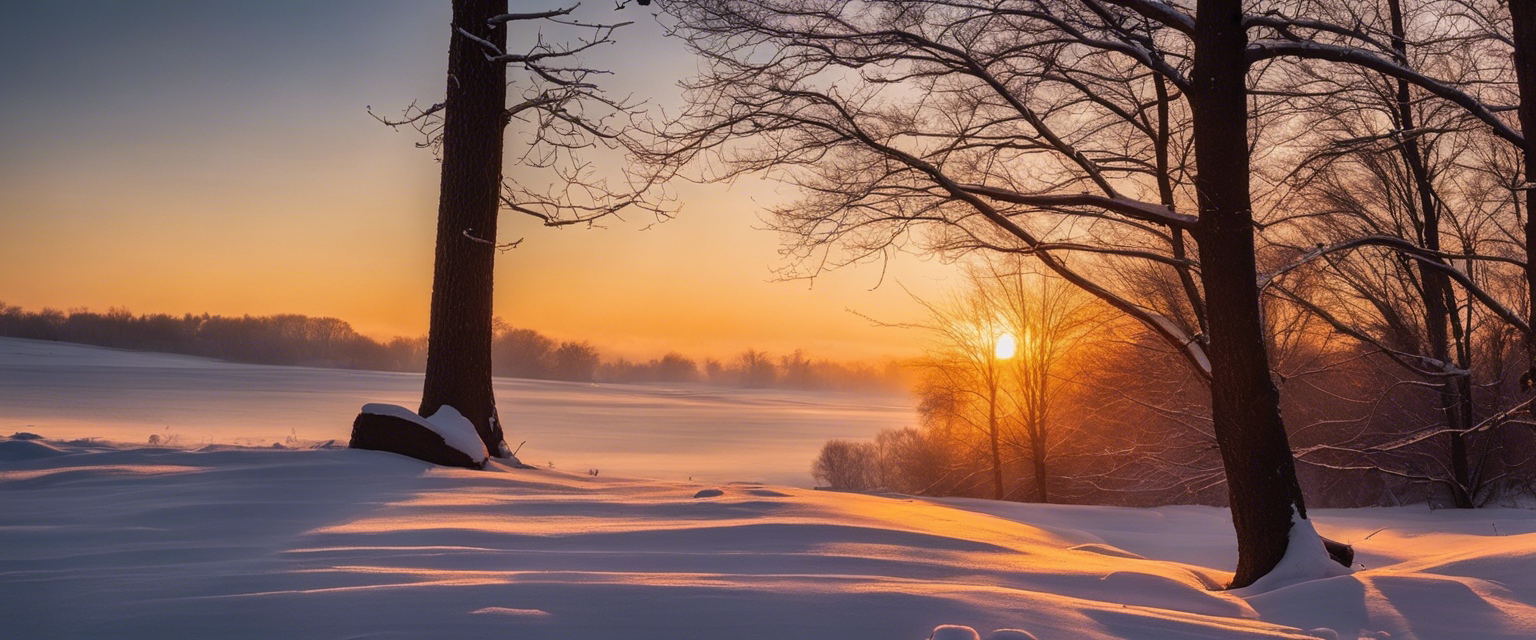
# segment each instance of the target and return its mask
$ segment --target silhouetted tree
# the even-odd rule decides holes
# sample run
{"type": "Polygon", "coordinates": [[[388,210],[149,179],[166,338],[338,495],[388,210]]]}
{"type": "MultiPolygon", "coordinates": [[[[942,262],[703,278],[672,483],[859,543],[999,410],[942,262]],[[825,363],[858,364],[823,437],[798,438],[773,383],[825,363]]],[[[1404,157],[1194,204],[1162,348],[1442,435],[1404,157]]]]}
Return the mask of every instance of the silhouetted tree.
{"type": "MultiPolygon", "coordinates": [[[[420,372],[425,368],[427,338],[396,337],[382,343],[357,333],[343,320],[289,314],[233,317],[186,314],[182,316],[159,314],[135,316],[124,308],[102,313],[79,309],[66,313],[51,309],[32,312],[0,302],[0,336],[70,342],[118,348],[184,354],[251,363],[420,372]]],[[[567,341],[558,343],[537,331],[509,327],[494,320],[493,372],[499,376],[591,382],[701,382],[739,386],[743,379],[740,370],[727,370],[716,360],[705,361],[713,373],[704,379],[695,361],[675,351],[640,364],[621,359],[605,363],[598,349],[586,342],[567,341]]],[[[906,389],[900,368],[814,361],[800,352],[811,373],[812,388],[824,390],[897,392],[906,389]]],[[[764,386],[786,386],[790,382],[770,376],[761,379],[764,386]]]]}
{"type": "Polygon", "coordinates": [[[833,440],[826,443],[812,467],[812,477],[819,485],[838,490],[851,491],[863,491],[876,488],[877,483],[875,475],[878,471],[878,454],[874,444],[854,442],[842,440],[833,440]]]}
{"type": "Polygon", "coordinates": [[[553,377],[562,380],[581,382],[592,382],[595,378],[600,362],[600,356],[594,347],[584,342],[564,342],[553,352],[553,377]]]}
{"type": "Polygon", "coordinates": [[[591,175],[588,164],[575,155],[580,149],[622,146],[627,118],[609,119],[609,115],[630,113],[634,105],[606,97],[592,80],[596,71],[580,65],[581,52],[610,42],[614,31],[625,24],[583,23],[567,18],[577,7],[529,12],[508,12],[506,0],[454,0],[445,101],[424,109],[410,108],[400,120],[380,119],[392,126],[410,125],[427,136],[424,144],[440,151],[442,167],[426,375],[419,413],[426,417],[450,405],[474,424],[489,452],[497,456],[507,454],[492,387],[492,299],[495,252],[521,242],[497,244],[497,213],[503,208],[535,218],[545,226],[584,225],[632,206],[663,213],[643,200],[648,184],[629,184],[616,189],[591,175]],[[548,184],[504,179],[502,171],[506,127],[515,122],[532,126],[527,146],[514,156],[524,168],[549,170],[553,175],[548,184]],[[508,49],[508,30],[522,23],[569,26],[585,33],[570,44],[553,44],[537,36],[525,54],[508,49]],[[507,99],[507,66],[525,71],[524,91],[510,106],[507,99]]]}
{"type": "Polygon", "coordinates": [[[670,352],[654,362],[653,367],[656,379],[663,382],[695,382],[698,378],[698,368],[694,361],[677,352],[670,352]]]}
{"type": "Polygon", "coordinates": [[[495,374],[521,378],[548,378],[554,367],[554,356],[557,346],[555,341],[534,330],[526,329],[503,328],[496,332],[491,351],[495,374]]]}
{"type": "MultiPolygon", "coordinates": [[[[706,155],[724,169],[714,179],[771,170],[804,188],[805,198],[774,213],[814,265],[830,264],[823,254],[837,243],[854,259],[881,255],[925,227],[937,230],[940,250],[985,249],[1029,253],[1047,269],[1138,321],[1177,350],[1211,382],[1213,429],[1223,460],[1240,552],[1233,587],[1247,586],[1275,566],[1286,553],[1292,521],[1307,515],[1270,371],[1259,297],[1250,150],[1249,70],[1279,60],[1331,60],[1371,68],[1416,82],[1424,78],[1362,47],[1330,40],[1353,29],[1275,9],[1246,15],[1238,0],[1197,0],[1194,9],[1153,0],[865,3],[701,0],[666,4],[675,29],[709,64],[689,85],[691,109],[666,133],[672,144],[650,158],[661,167],[678,168],[706,155]],[[1199,261],[1199,292],[1189,287],[1203,335],[1106,286],[1110,279],[1081,256],[1153,261],[1177,269],[1199,261]],[[1194,162],[1170,199],[1167,119],[1186,116],[1194,162]],[[1194,258],[1182,251],[1184,233],[1199,244],[1194,258]],[[766,59],[754,54],[767,46],[785,53],[766,59]],[[1196,216],[1174,210],[1192,200],[1196,216]],[[1134,196],[1156,190],[1150,202],[1134,196]]],[[[1426,89],[1493,123],[1498,118],[1452,87],[1425,82],[1426,89]]]]}
{"type": "Polygon", "coordinates": [[[771,357],[766,353],[753,349],[749,349],[738,356],[736,363],[739,382],[741,386],[752,388],[761,388],[771,386],[776,381],[778,373],[771,357]]]}
{"type": "Polygon", "coordinates": [[[1032,471],[1036,502],[1049,502],[1053,450],[1058,450],[1066,434],[1066,424],[1057,420],[1061,397],[1071,384],[1073,364],[1069,359],[1093,330],[1102,325],[1103,310],[1079,290],[1062,280],[1028,272],[1022,259],[1010,255],[1011,260],[989,260],[986,269],[971,271],[970,278],[993,293],[988,297],[1013,340],[1014,353],[1008,362],[1005,384],[1014,409],[1013,417],[1020,426],[1011,444],[1028,453],[1028,461],[1032,471]]]}

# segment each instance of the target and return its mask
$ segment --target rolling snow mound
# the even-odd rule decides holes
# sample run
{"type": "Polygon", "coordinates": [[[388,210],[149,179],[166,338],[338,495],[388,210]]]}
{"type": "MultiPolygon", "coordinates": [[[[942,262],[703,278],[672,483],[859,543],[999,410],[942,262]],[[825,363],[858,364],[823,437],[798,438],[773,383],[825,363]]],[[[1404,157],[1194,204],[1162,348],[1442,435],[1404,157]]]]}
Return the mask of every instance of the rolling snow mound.
{"type": "Polygon", "coordinates": [[[1225,510],[1201,507],[1138,509],[915,499],[732,484],[704,485],[512,469],[496,464],[484,472],[443,468],[376,451],[220,448],[199,451],[0,439],[0,586],[0,619],[14,638],[324,638],[357,637],[920,640],[931,637],[1059,640],[1310,638],[1536,638],[1536,514],[1522,510],[1430,511],[1421,508],[1316,511],[1318,532],[1355,545],[1362,567],[1347,575],[1291,582],[1257,593],[1218,592],[1236,555],[1225,510]],[[720,495],[696,500],[701,488],[720,495]]]}

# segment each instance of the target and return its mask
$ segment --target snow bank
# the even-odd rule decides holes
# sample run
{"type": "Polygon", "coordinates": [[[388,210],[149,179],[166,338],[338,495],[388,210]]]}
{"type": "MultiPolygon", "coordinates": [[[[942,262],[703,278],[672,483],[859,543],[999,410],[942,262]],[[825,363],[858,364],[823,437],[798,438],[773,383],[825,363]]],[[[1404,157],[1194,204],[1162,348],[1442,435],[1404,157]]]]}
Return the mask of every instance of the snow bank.
{"type": "Polygon", "coordinates": [[[465,454],[475,461],[485,462],[489,456],[483,442],[473,424],[452,406],[446,405],[441,407],[432,415],[425,418],[406,408],[396,405],[377,403],[363,405],[361,412],[370,414],[389,416],[413,422],[430,430],[442,437],[447,445],[465,454]]]}
{"type": "Polygon", "coordinates": [[[973,629],[967,626],[951,625],[942,625],[935,628],[928,640],[981,640],[979,634],[973,629]]]}
{"type": "Polygon", "coordinates": [[[33,460],[52,457],[65,454],[61,450],[35,438],[29,438],[30,434],[18,434],[8,439],[0,440],[0,461],[16,461],[33,460]]]}
{"type": "Polygon", "coordinates": [[[487,472],[429,466],[392,454],[360,450],[285,450],[221,447],[195,451],[46,442],[58,455],[0,461],[0,614],[6,638],[286,638],[401,637],[720,640],[922,640],[946,624],[962,637],[995,640],[1233,640],[1336,637],[1508,640],[1536,637],[1536,512],[1511,510],[1463,512],[1392,509],[1314,511],[1317,526],[1333,538],[1353,543],[1368,569],[1243,597],[1208,587],[1229,578],[1235,551],[1226,510],[1201,507],[1147,509],[1011,504],[927,500],[732,484],[714,485],[510,469],[493,458],[487,472]],[[703,501],[692,496],[713,485],[723,494],[703,501]]]}
{"type": "Polygon", "coordinates": [[[1000,629],[994,631],[986,636],[985,640],[1038,640],[1034,635],[1022,630],[1016,629],[1000,629]]]}
{"type": "Polygon", "coordinates": [[[1316,531],[1311,521],[1298,515],[1293,511],[1292,524],[1289,534],[1286,552],[1275,568],[1247,587],[1234,591],[1242,595],[1256,595],[1305,581],[1325,579],[1350,574],[1353,570],[1338,563],[1329,556],[1320,535],[1316,531]]]}

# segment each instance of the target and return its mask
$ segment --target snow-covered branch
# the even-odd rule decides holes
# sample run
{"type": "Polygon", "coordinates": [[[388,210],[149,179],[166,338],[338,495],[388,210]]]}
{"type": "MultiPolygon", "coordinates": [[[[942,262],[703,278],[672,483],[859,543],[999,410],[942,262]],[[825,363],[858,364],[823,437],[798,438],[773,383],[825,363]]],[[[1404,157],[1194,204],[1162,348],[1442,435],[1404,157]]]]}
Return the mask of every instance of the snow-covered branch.
{"type": "Polygon", "coordinates": [[[1488,125],[1497,135],[1523,148],[1523,136],[1498,117],[1490,107],[1474,97],[1453,86],[1428,77],[1408,67],[1361,49],[1315,42],[1271,39],[1252,41],[1248,47],[1248,60],[1252,62],[1284,57],[1321,60],[1355,65],[1404,80],[1434,95],[1462,107],[1472,116],[1488,125]]]}

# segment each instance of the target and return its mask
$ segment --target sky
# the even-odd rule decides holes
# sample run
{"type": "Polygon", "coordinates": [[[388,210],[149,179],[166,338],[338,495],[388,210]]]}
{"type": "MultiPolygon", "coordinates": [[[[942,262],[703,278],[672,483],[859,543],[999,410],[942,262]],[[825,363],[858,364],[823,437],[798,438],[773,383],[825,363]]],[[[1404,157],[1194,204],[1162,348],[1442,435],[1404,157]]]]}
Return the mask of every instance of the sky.
{"type": "MultiPolygon", "coordinates": [[[[55,0],[12,5],[0,27],[0,205],[0,301],[28,308],[126,307],[138,313],[300,314],[340,317],[372,336],[421,335],[426,331],[438,184],[437,162],[411,132],[391,130],[368,116],[441,100],[446,63],[448,2],[378,0],[310,2],[154,1],[116,2],[55,0]]],[[[748,180],[732,185],[679,185],[682,211],[670,222],[635,215],[597,229],[543,227],[503,212],[499,240],[526,239],[519,248],[498,255],[495,310],[505,322],[563,339],[585,339],[612,354],[648,358],[672,349],[698,356],[725,356],[749,347],[781,352],[797,348],[837,360],[912,356],[920,339],[906,331],[874,325],[865,315],[889,322],[915,321],[920,311],[906,290],[932,297],[957,278],[955,267],[918,256],[843,269],[809,283],[775,278],[786,265],[778,235],[763,228],[763,204],[794,197],[786,186],[748,180]]],[[[587,3],[585,17],[632,20],[615,45],[587,58],[590,65],[614,70],[608,90],[670,107],[679,103],[675,83],[696,67],[679,43],[664,38],[647,8],[611,12],[612,2],[587,3]]],[[[557,0],[513,0],[514,11],[565,6],[557,0]]]]}

